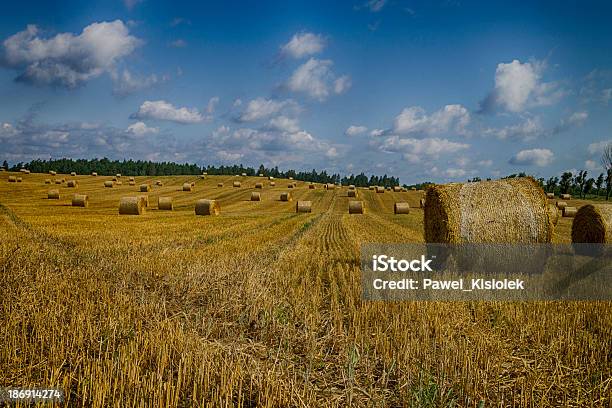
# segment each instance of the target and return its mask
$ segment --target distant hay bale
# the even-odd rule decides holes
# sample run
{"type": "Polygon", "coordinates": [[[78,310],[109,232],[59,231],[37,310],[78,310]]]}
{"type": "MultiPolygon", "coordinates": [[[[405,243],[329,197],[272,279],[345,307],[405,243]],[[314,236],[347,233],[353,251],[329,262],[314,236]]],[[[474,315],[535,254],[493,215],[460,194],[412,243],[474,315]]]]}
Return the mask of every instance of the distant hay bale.
{"type": "Polygon", "coordinates": [[[555,198],[554,193],[547,193],[546,195],[548,199],[553,199],[555,198]]]}
{"type": "Polygon", "coordinates": [[[291,182],[288,186],[288,188],[293,189],[294,187],[294,186],[291,182]]]}
{"type": "Polygon", "coordinates": [[[67,183],[67,187],[74,188],[78,187],[78,182],[75,180],[68,180],[67,183]]]}
{"type": "Polygon", "coordinates": [[[154,183],[158,186],[163,186],[163,182],[160,180],[158,180],[154,183]]]}
{"type": "Polygon", "coordinates": [[[575,207],[571,207],[567,206],[562,210],[562,215],[563,217],[572,218],[577,214],[577,210],[575,207]]]}
{"type": "Polygon", "coordinates": [[[557,201],[556,203],[557,209],[558,207],[561,211],[562,210],[566,207],[567,207],[567,203],[564,201],[557,201]]]}
{"type": "Polygon", "coordinates": [[[290,177],[287,179],[292,180],[293,180],[293,177],[290,177]]]}
{"type": "Polygon", "coordinates": [[[270,180],[274,180],[274,177],[273,176],[269,176],[268,179],[270,180]]]}
{"type": "Polygon", "coordinates": [[[143,207],[148,208],[149,206],[149,197],[145,195],[141,195],[137,197],[141,200],[143,207]]]}
{"type": "Polygon", "coordinates": [[[97,172],[93,172],[92,171],[91,176],[95,177],[99,175],[98,174],[97,172]]]}
{"type": "Polygon", "coordinates": [[[263,189],[263,183],[258,182],[258,183],[255,184],[255,188],[258,189],[263,189]]]}
{"type": "Polygon", "coordinates": [[[146,211],[143,200],[139,197],[121,197],[119,205],[119,215],[140,215],[145,213],[146,211]]]}
{"type": "Polygon", "coordinates": [[[560,197],[563,200],[571,200],[571,195],[569,194],[561,194],[560,197]]]}
{"type": "Polygon", "coordinates": [[[349,214],[362,214],[365,212],[363,202],[361,201],[349,201],[348,206],[349,214]]]}
{"type": "Polygon", "coordinates": [[[548,204],[549,217],[553,225],[557,225],[559,217],[559,212],[560,212],[554,204],[548,204]]]}
{"type": "Polygon", "coordinates": [[[31,172],[27,169],[23,168],[19,170],[21,171],[20,172],[24,174],[28,174],[31,172]]]}
{"type": "Polygon", "coordinates": [[[357,197],[357,191],[355,190],[349,190],[348,193],[348,197],[357,197]]]}
{"type": "Polygon", "coordinates": [[[271,187],[273,187],[277,184],[273,181],[271,181],[270,184],[271,187]]]}
{"type": "Polygon", "coordinates": [[[52,190],[49,190],[48,193],[48,199],[60,199],[60,191],[56,189],[52,190]]]}
{"type": "Polygon", "coordinates": [[[281,192],[280,199],[282,201],[287,201],[285,202],[292,201],[292,196],[290,192],[283,192],[282,194],[281,192]]]}
{"type": "Polygon", "coordinates": [[[60,185],[58,184],[62,184],[62,180],[60,179],[54,179],[54,183],[60,185]]]}
{"type": "Polygon", "coordinates": [[[355,190],[355,185],[352,185],[352,184],[348,186],[348,189],[351,190],[355,190]]]}
{"type": "Polygon", "coordinates": [[[113,177],[112,181],[116,182],[117,180],[118,182],[118,178],[117,177],[113,177]]]}
{"type": "Polygon", "coordinates": [[[261,201],[261,194],[258,192],[252,192],[251,194],[250,201],[261,201]]]}
{"type": "Polygon", "coordinates": [[[264,177],[264,174],[260,173],[259,172],[259,177],[264,177]]]}
{"type": "Polygon", "coordinates": [[[394,205],[394,214],[409,214],[410,207],[408,202],[396,202],[394,205]]]}
{"type": "Polygon", "coordinates": [[[135,181],[135,177],[131,176],[133,177],[129,177],[129,181],[135,181]]]}
{"type": "Polygon", "coordinates": [[[551,241],[554,226],[550,219],[548,208],[548,202],[544,193],[537,183],[532,178],[515,178],[505,180],[437,185],[428,188],[424,213],[424,222],[425,242],[433,243],[547,243],[551,241]]]}
{"type": "Polygon", "coordinates": [[[51,170],[50,169],[49,174],[55,176],[57,174],[56,171],[51,170]]]}
{"type": "Polygon", "coordinates": [[[141,192],[150,192],[151,190],[151,186],[148,184],[143,184],[139,186],[140,193],[141,192]]]}
{"type": "Polygon", "coordinates": [[[371,190],[375,190],[375,186],[369,186],[368,189],[371,190]]]}
{"type": "Polygon", "coordinates": [[[420,201],[420,208],[425,208],[426,200],[425,198],[421,198],[420,201]]]}
{"type": "Polygon", "coordinates": [[[233,183],[233,187],[237,188],[241,187],[241,182],[235,181],[233,183]]]}
{"type": "Polygon", "coordinates": [[[400,186],[394,186],[393,189],[394,192],[401,192],[401,190],[402,190],[400,186]]]}
{"type": "Polygon", "coordinates": [[[117,178],[121,178],[121,174],[119,173],[117,173],[115,177],[117,178]]]}
{"type": "Polygon", "coordinates": [[[572,225],[572,230],[571,234],[573,243],[603,243],[608,244],[612,243],[612,205],[608,204],[589,204],[579,208],[574,218],[572,225]]]}
{"type": "Polygon", "coordinates": [[[376,189],[376,193],[383,193],[385,192],[385,188],[381,186],[377,186],[376,189]]]}
{"type": "Polygon", "coordinates": [[[72,206],[85,208],[88,207],[89,202],[88,197],[87,195],[83,194],[74,194],[72,198],[72,206]]]}
{"type": "Polygon", "coordinates": [[[16,182],[20,183],[21,181],[22,183],[22,177],[17,177],[16,182]]]}
{"type": "Polygon", "coordinates": [[[217,184],[217,187],[223,187],[224,185],[224,183],[221,183],[221,182],[217,184]]]}
{"type": "Polygon", "coordinates": [[[193,187],[191,183],[184,183],[182,187],[183,192],[184,191],[191,192],[193,187]]]}
{"type": "Polygon", "coordinates": [[[192,181],[191,184],[192,187],[195,187],[195,182],[192,181]]]}
{"type": "Polygon", "coordinates": [[[200,179],[204,179],[207,177],[205,175],[201,175],[200,178],[200,179]]]}
{"type": "Polygon", "coordinates": [[[122,185],[122,181],[116,181],[116,183],[114,184],[118,185],[122,185]]]}
{"type": "Polygon", "coordinates": [[[314,184],[309,184],[309,189],[315,189],[316,188],[314,184]]]}
{"type": "Polygon", "coordinates": [[[127,183],[131,186],[135,186],[135,181],[130,181],[127,183]]]}
{"type": "Polygon", "coordinates": [[[46,184],[50,184],[53,182],[49,179],[45,179],[44,183],[46,184]]]}
{"type": "Polygon", "coordinates": [[[327,190],[335,190],[336,186],[336,185],[332,183],[328,183],[330,184],[327,184],[327,190]]]}
{"type": "Polygon", "coordinates": [[[207,172],[203,172],[203,173],[201,174],[205,176],[209,174],[207,172]]]}
{"type": "Polygon", "coordinates": [[[171,197],[159,197],[158,200],[158,209],[161,210],[167,210],[172,211],[173,209],[173,198],[171,197]]]}
{"type": "Polygon", "coordinates": [[[411,187],[410,190],[412,191],[416,191],[416,187],[411,187]]]}
{"type": "Polygon", "coordinates": [[[243,177],[246,177],[247,175],[247,174],[243,172],[242,174],[241,172],[241,176],[243,177]]]}
{"type": "Polygon", "coordinates": [[[73,177],[74,177],[78,174],[76,172],[72,172],[69,174],[73,177]]]}
{"type": "Polygon", "coordinates": [[[104,187],[109,188],[113,188],[114,184],[114,182],[112,181],[105,181],[104,183],[104,187]]]}
{"type": "Polygon", "coordinates": [[[296,213],[311,213],[312,211],[312,202],[310,201],[297,201],[296,204],[296,213]]]}
{"type": "Polygon", "coordinates": [[[217,200],[201,199],[196,202],[195,209],[195,215],[211,215],[215,216],[220,214],[220,207],[217,200]]]}

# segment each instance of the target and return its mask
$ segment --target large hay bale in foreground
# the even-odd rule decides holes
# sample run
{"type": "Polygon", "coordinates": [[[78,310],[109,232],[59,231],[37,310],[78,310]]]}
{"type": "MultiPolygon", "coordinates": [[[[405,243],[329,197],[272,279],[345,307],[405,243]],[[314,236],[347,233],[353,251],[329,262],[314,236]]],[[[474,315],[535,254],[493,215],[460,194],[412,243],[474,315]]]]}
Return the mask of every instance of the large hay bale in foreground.
{"type": "Polygon", "coordinates": [[[258,182],[258,183],[255,184],[255,188],[258,189],[263,189],[263,183],[258,182]]]}
{"type": "Polygon", "coordinates": [[[252,192],[251,194],[250,201],[261,201],[261,194],[258,192],[252,192]]]}
{"type": "Polygon", "coordinates": [[[112,181],[105,181],[104,183],[104,187],[107,188],[113,188],[114,184],[114,182],[112,181]]]}
{"type": "Polygon", "coordinates": [[[14,182],[12,183],[16,182],[16,177],[14,176],[9,176],[8,178],[8,182],[14,182]]]}
{"type": "Polygon", "coordinates": [[[566,207],[567,207],[567,203],[564,201],[557,201],[556,203],[557,209],[558,207],[561,211],[562,210],[566,207]]]}
{"type": "Polygon", "coordinates": [[[568,218],[573,218],[577,214],[577,210],[575,207],[571,207],[567,206],[568,207],[563,208],[562,212],[562,216],[568,218]]]}
{"type": "Polygon", "coordinates": [[[213,216],[219,215],[220,207],[217,201],[218,200],[201,199],[196,202],[195,209],[195,214],[198,215],[215,215],[213,216]]]}
{"type": "Polygon", "coordinates": [[[173,209],[173,198],[171,197],[159,197],[158,200],[158,209],[161,210],[167,210],[172,211],[173,209]]]}
{"type": "Polygon", "coordinates": [[[349,201],[348,206],[349,215],[350,214],[364,214],[365,211],[364,206],[362,201],[349,201]]]}
{"type": "Polygon", "coordinates": [[[612,243],[612,205],[608,204],[589,204],[579,208],[573,220],[571,236],[574,243],[612,243]]]}
{"type": "Polygon", "coordinates": [[[182,187],[183,192],[184,191],[191,192],[193,187],[191,183],[184,183],[182,187]]]}
{"type": "Polygon", "coordinates": [[[72,198],[72,206],[85,208],[88,207],[89,202],[88,197],[87,195],[83,194],[74,194],[72,198]]]}
{"type": "Polygon", "coordinates": [[[150,192],[151,190],[151,186],[148,184],[143,184],[139,186],[140,193],[141,192],[150,192]]]}
{"type": "Polygon", "coordinates": [[[241,187],[241,182],[235,181],[233,183],[233,187],[237,188],[241,187]]]}
{"type": "Polygon", "coordinates": [[[421,198],[419,204],[420,204],[420,208],[425,208],[426,203],[426,199],[425,198],[421,198]]]}
{"type": "Polygon", "coordinates": [[[78,182],[75,180],[68,180],[67,183],[67,187],[74,188],[78,187],[78,182]]]}
{"type": "Polygon", "coordinates": [[[410,208],[409,203],[405,202],[396,202],[394,205],[394,214],[409,214],[409,210],[410,208]]]}
{"type": "Polygon", "coordinates": [[[297,201],[296,204],[296,213],[311,213],[312,211],[312,202],[310,201],[297,201]]]}
{"type": "Polygon", "coordinates": [[[282,201],[287,201],[285,202],[292,201],[292,196],[290,192],[283,192],[282,194],[281,192],[280,199],[282,201]]]}
{"type": "Polygon", "coordinates": [[[550,219],[547,200],[543,191],[532,178],[516,178],[496,181],[473,182],[464,184],[456,183],[432,186],[427,191],[424,218],[425,241],[431,243],[547,243],[551,241],[554,226],[550,219]]]}
{"type": "Polygon", "coordinates": [[[56,189],[54,189],[48,191],[48,199],[60,199],[60,191],[56,189]]]}
{"type": "Polygon", "coordinates": [[[139,197],[121,197],[119,205],[119,215],[140,215],[145,213],[146,209],[145,209],[143,200],[139,197]]]}
{"type": "Polygon", "coordinates": [[[348,197],[352,197],[356,198],[357,196],[357,191],[355,190],[349,190],[348,193],[348,197]]]}
{"type": "Polygon", "coordinates": [[[571,195],[569,194],[561,194],[560,197],[563,200],[571,200],[571,195]]]}

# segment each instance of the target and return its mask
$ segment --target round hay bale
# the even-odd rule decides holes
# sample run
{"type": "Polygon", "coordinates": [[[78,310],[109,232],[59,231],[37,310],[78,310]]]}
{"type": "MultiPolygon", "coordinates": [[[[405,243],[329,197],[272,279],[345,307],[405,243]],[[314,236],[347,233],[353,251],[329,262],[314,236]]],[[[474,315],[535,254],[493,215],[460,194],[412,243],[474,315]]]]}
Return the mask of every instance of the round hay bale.
{"type": "Polygon", "coordinates": [[[67,183],[67,187],[74,188],[78,187],[78,182],[75,180],[68,180],[67,183]]]}
{"type": "Polygon", "coordinates": [[[143,207],[148,208],[149,206],[149,197],[145,195],[141,195],[137,197],[141,200],[143,207]]]}
{"type": "Polygon", "coordinates": [[[573,243],[604,243],[608,244],[612,243],[612,205],[608,204],[590,204],[581,207],[577,212],[572,223],[572,230],[571,234],[573,243]]]}
{"type": "Polygon", "coordinates": [[[294,187],[294,185],[293,184],[289,184],[288,187],[288,188],[293,189],[294,187]]]}
{"type": "Polygon", "coordinates": [[[296,204],[296,213],[311,213],[312,211],[312,202],[310,201],[297,201],[296,204]]]}
{"type": "Polygon", "coordinates": [[[566,207],[567,207],[567,203],[564,201],[557,201],[556,203],[557,209],[558,207],[561,211],[562,210],[566,207]]]}
{"type": "Polygon", "coordinates": [[[85,208],[88,207],[89,202],[88,197],[87,195],[83,194],[74,194],[72,198],[72,206],[85,208]]]}
{"type": "Polygon", "coordinates": [[[9,176],[8,178],[8,182],[14,182],[12,183],[16,182],[16,177],[14,176],[9,176]]]}
{"type": "Polygon", "coordinates": [[[127,183],[131,186],[135,186],[135,181],[130,181],[127,183]]]}
{"type": "Polygon", "coordinates": [[[561,194],[560,197],[563,200],[571,200],[571,195],[569,194],[561,194]]]}
{"type": "Polygon", "coordinates": [[[409,203],[405,202],[396,202],[394,205],[394,214],[409,214],[409,210],[410,208],[409,203]]]}
{"type": "Polygon", "coordinates": [[[207,172],[203,172],[202,175],[205,176],[209,174],[207,172]]]}
{"type": "Polygon", "coordinates": [[[19,183],[22,182],[22,177],[17,177],[16,181],[19,183]]]}
{"type": "Polygon", "coordinates": [[[252,192],[251,194],[250,201],[261,201],[261,194],[258,192],[252,192]]]}
{"type": "Polygon", "coordinates": [[[271,183],[270,181],[270,186],[273,187],[277,184],[273,181],[271,183]]]}
{"type": "Polygon", "coordinates": [[[130,178],[129,176],[129,181],[134,181],[135,183],[135,177],[131,176],[130,178]]]}
{"type": "Polygon", "coordinates": [[[381,186],[377,186],[376,189],[376,193],[383,193],[385,192],[385,188],[381,186]]]}
{"type": "Polygon", "coordinates": [[[562,215],[563,217],[572,218],[577,214],[577,209],[574,207],[565,206],[562,211],[562,215]]]}
{"type": "Polygon", "coordinates": [[[117,180],[116,185],[122,185],[122,181],[118,181],[117,180]]]}
{"type": "Polygon", "coordinates": [[[369,186],[368,189],[371,190],[375,190],[375,186],[369,186]]]}
{"type": "Polygon", "coordinates": [[[56,184],[62,184],[62,180],[60,179],[55,179],[54,182],[56,184]]]}
{"type": "Polygon", "coordinates": [[[287,201],[285,202],[292,201],[292,196],[290,192],[283,192],[282,194],[281,192],[280,199],[282,201],[287,201]]]}
{"type": "Polygon", "coordinates": [[[269,176],[268,179],[270,180],[274,180],[274,177],[273,176],[269,176]]]}
{"type": "Polygon", "coordinates": [[[206,178],[206,176],[205,175],[201,175],[200,178],[201,180],[202,178],[202,180],[206,178]]]}
{"type": "Polygon", "coordinates": [[[556,226],[558,222],[559,216],[559,212],[560,212],[555,205],[551,203],[552,204],[548,204],[548,208],[550,220],[551,220],[552,224],[556,226]]]}
{"type": "Polygon", "coordinates": [[[191,192],[193,187],[191,183],[184,183],[182,187],[183,192],[184,191],[191,192]]]}
{"type": "Polygon", "coordinates": [[[69,174],[73,177],[74,177],[78,174],[76,172],[72,172],[69,174]]]}
{"type": "Polygon", "coordinates": [[[263,173],[259,173],[259,177],[264,177],[264,174],[263,173]]]}
{"type": "Polygon", "coordinates": [[[219,183],[218,182],[217,187],[223,187],[224,185],[224,183],[219,183]]]}
{"type": "Polygon", "coordinates": [[[425,208],[426,200],[425,198],[421,198],[420,201],[420,208],[425,208]]]}
{"type": "Polygon", "coordinates": [[[397,186],[394,186],[393,189],[394,192],[401,192],[402,188],[401,190],[401,187],[397,186]]]}
{"type": "Polygon", "coordinates": [[[348,193],[348,197],[352,197],[356,198],[357,196],[357,191],[355,190],[349,190],[348,193]]]}
{"type": "Polygon", "coordinates": [[[113,177],[112,181],[117,182],[118,180],[118,178],[117,177],[113,177]]]}
{"type": "Polygon", "coordinates": [[[425,241],[429,243],[547,243],[551,241],[554,226],[551,221],[548,210],[548,202],[543,191],[532,178],[516,178],[494,181],[473,182],[464,184],[456,183],[432,186],[427,191],[424,218],[425,241]]]}
{"type": "Polygon", "coordinates": [[[104,187],[107,188],[113,188],[114,184],[114,182],[112,181],[105,181],[104,183],[104,187]]]}
{"type": "Polygon", "coordinates": [[[220,211],[220,207],[217,200],[201,199],[196,202],[195,209],[195,214],[198,215],[215,215],[213,216],[219,215],[220,211]]]}
{"type": "Polygon", "coordinates": [[[51,184],[52,183],[50,179],[45,179],[44,183],[47,184],[51,184]]]}
{"type": "Polygon", "coordinates": [[[237,188],[241,187],[241,182],[235,181],[233,183],[233,187],[237,188]]]}
{"type": "Polygon", "coordinates": [[[315,189],[315,185],[313,184],[309,184],[309,189],[315,189]]]}
{"type": "Polygon", "coordinates": [[[121,197],[119,205],[119,215],[140,215],[145,213],[146,211],[143,200],[139,197],[121,197]]]}
{"type": "Polygon", "coordinates": [[[241,172],[241,176],[243,177],[246,177],[247,175],[247,174],[243,172],[242,174],[241,172]]]}
{"type": "Polygon", "coordinates": [[[160,180],[158,180],[154,183],[158,186],[163,186],[163,182],[160,180]]]}
{"type": "Polygon", "coordinates": [[[143,184],[139,186],[140,193],[141,192],[150,192],[151,190],[151,186],[148,184],[143,184]]]}
{"type": "Polygon", "coordinates": [[[355,190],[355,185],[352,185],[352,184],[348,186],[348,189],[351,190],[355,190]]]}
{"type": "Polygon", "coordinates": [[[335,184],[329,184],[328,186],[328,190],[335,190],[336,186],[335,184]]]}
{"type": "Polygon", "coordinates": [[[55,171],[51,170],[50,169],[49,174],[54,176],[58,173],[55,171]]]}
{"type": "Polygon", "coordinates": [[[115,178],[116,177],[117,178],[121,178],[121,174],[120,173],[116,174],[115,178]]]}
{"type": "Polygon", "coordinates": [[[546,195],[548,199],[553,199],[555,198],[554,193],[547,193],[546,195]]]}
{"type": "Polygon", "coordinates": [[[48,193],[48,199],[60,199],[60,191],[56,189],[52,190],[49,190],[48,193]]]}
{"type": "Polygon", "coordinates": [[[171,197],[159,197],[158,200],[158,209],[161,210],[167,210],[172,211],[173,209],[173,198],[171,197]]]}
{"type": "Polygon", "coordinates": [[[97,172],[93,172],[92,171],[91,176],[96,177],[98,176],[98,173],[97,172]]]}
{"type": "Polygon", "coordinates": [[[349,201],[348,206],[349,214],[364,214],[365,211],[364,206],[362,201],[349,201]]]}
{"type": "Polygon", "coordinates": [[[263,183],[258,182],[258,183],[255,184],[255,188],[258,189],[263,189],[263,183]]]}

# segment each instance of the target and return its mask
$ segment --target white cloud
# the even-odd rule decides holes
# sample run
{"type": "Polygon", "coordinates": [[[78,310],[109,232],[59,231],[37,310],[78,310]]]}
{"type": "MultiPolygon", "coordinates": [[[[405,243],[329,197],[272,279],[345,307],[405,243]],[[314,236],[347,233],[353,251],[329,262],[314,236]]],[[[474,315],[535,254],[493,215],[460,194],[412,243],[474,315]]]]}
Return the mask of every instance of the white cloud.
{"type": "Polygon", "coordinates": [[[281,53],[295,58],[301,58],[319,53],[324,49],[326,41],[322,35],[305,32],[302,33],[294,34],[289,42],[281,47],[281,53]]]}
{"type": "Polygon", "coordinates": [[[484,134],[489,136],[490,135],[502,140],[509,139],[515,139],[527,141],[536,139],[545,134],[545,131],[541,124],[539,117],[529,117],[521,123],[500,128],[491,128],[484,130],[484,134]]]}
{"type": "Polygon", "coordinates": [[[59,85],[70,88],[74,88],[82,83],[112,70],[116,62],[133,52],[142,42],[137,38],[130,35],[127,27],[120,19],[110,22],[94,23],[84,28],[81,34],[61,33],[47,39],[40,37],[38,28],[34,25],[28,25],[26,29],[9,37],[3,42],[5,62],[8,66],[22,71],[16,80],[42,85],[59,85]]]}
{"type": "Polygon", "coordinates": [[[129,10],[133,9],[136,5],[142,2],[144,0],[123,0],[125,7],[129,10]]]}
{"type": "Polygon", "coordinates": [[[330,60],[320,60],[315,58],[311,58],[295,70],[287,82],[288,89],[294,92],[302,92],[319,101],[324,101],[332,91],[338,94],[346,91],[350,86],[350,79],[347,75],[336,78],[331,68],[334,63],[330,60]]]}
{"type": "Polygon", "coordinates": [[[612,144],[612,139],[607,139],[609,140],[605,140],[597,142],[591,143],[587,148],[588,152],[593,155],[594,154],[599,154],[603,153],[604,148],[609,144],[612,144]]]}
{"type": "Polygon", "coordinates": [[[370,136],[374,137],[378,137],[383,135],[386,132],[382,129],[372,129],[374,130],[370,131],[370,136]]]}
{"type": "Polygon", "coordinates": [[[248,102],[246,107],[239,117],[239,120],[245,122],[255,121],[269,117],[289,108],[294,109],[298,108],[294,101],[290,100],[286,100],[282,101],[260,97],[248,102]]]}
{"type": "Polygon", "coordinates": [[[348,136],[356,136],[364,133],[368,130],[366,126],[361,126],[351,125],[346,129],[345,134],[348,136]]]}
{"type": "Polygon", "coordinates": [[[357,10],[361,9],[362,8],[366,8],[371,12],[375,13],[380,11],[383,9],[387,2],[387,0],[369,0],[364,3],[364,4],[353,7],[357,10]]]}
{"type": "Polygon", "coordinates": [[[419,133],[432,135],[447,132],[451,130],[461,134],[467,134],[466,128],[470,121],[470,115],[467,109],[461,105],[455,104],[448,105],[428,116],[423,108],[416,106],[406,108],[395,118],[394,125],[394,132],[402,134],[406,134],[419,133]]]}
{"type": "Polygon", "coordinates": [[[478,162],[477,164],[482,167],[489,167],[493,165],[493,161],[489,159],[485,160],[483,160],[478,162]]]}
{"type": "Polygon", "coordinates": [[[511,164],[520,165],[535,165],[540,167],[544,167],[548,165],[553,161],[554,155],[552,151],[548,149],[543,149],[537,148],[535,149],[523,150],[517,153],[510,161],[511,164]]]}
{"type": "Polygon", "coordinates": [[[379,147],[382,151],[403,153],[405,159],[413,163],[418,163],[423,156],[430,158],[437,158],[441,155],[446,154],[455,153],[469,148],[469,144],[454,142],[447,139],[434,138],[425,138],[421,139],[413,138],[404,138],[394,135],[385,139],[379,147]]]}
{"type": "Polygon", "coordinates": [[[337,94],[341,94],[345,92],[349,89],[351,88],[352,84],[350,77],[347,75],[343,75],[334,81],[334,92],[337,94]]]}
{"type": "Polygon", "coordinates": [[[454,178],[463,177],[466,175],[466,171],[463,169],[449,168],[444,171],[444,173],[449,177],[454,178]]]}
{"type": "Polygon", "coordinates": [[[338,157],[339,155],[338,151],[337,151],[336,147],[331,147],[325,152],[325,156],[330,159],[334,159],[338,157]]]}
{"type": "Polygon", "coordinates": [[[143,122],[141,121],[130,124],[126,130],[127,132],[137,136],[143,136],[147,134],[157,134],[159,131],[159,129],[155,127],[149,127],[143,122]]]}
{"type": "Polygon", "coordinates": [[[166,77],[159,78],[154,74],[146,77],[134,76],[129,70],[125,69],[120,73],[113,69],[110,73],[113,83],[113,92],[118,95],[127,95],[141,90],[146,89],[166,80],[166,77]]]}
{"type": "Polygon", "coordinates": [[[7,138],[7,139],[14,136],[18,133],[17,131],[12,124],[8,123],[3,123],[0,127],[0,139],[7,138]]]}
{"type": "Polygon", "coordinates": [[[299,130],[298,120],[294,118],[290,118],[282,115],[271,119],[269,123],[270,128],[273,129],[286,132],[298,132],[299,130]]]}
{"type": "Polygon", "coordinates": [[[586,160],[585,163],[585,168],[588,170],[593,171],[597,171],[602,170],[602,169],[601,165],[593,160],[586,160]]]}
{"type": "Polygon", "coordinates": [[[194,108],[188,108],[184,107],[178,108],[163,100],[159,100],[157,101],[145,101],[140,107],[137,113],[133,114],[131,118],[142,119],[152,119],[170,121],[183,124],[190,124],[202,122],[204,119],[200,112],[194,108]]]}
{"type": "Polygon", "coordinates": [[[216,155],[220,160],[233,163],[243,158],[244,156],[243,154],[237,153],[228,152],[224,150],[220,150],[216,152],[216,155]]]}

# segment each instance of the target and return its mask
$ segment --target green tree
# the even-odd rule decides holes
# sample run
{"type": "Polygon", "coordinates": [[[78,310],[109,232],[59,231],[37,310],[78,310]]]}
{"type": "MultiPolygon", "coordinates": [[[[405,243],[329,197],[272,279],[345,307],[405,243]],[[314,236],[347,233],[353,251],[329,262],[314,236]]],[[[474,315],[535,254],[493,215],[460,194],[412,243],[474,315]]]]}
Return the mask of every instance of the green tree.
{"type": "Polygon", "coordinates": [[[575,189],[578,190],[580,198],[584,197],[583,196],[583,192],[585,185],[586,181],[587,171],[583,170],[578,172],[580,173],[576,177],[575,175],[574,181],[575,189]]]}
{"type": "Polygon", "coordinates": [[[561,178],[559,183],[560,189],[561,194],[567,194],[571,186],[573,176],[571,172],[565,172],[561,174],[561,178]]]}
{"type": "Polygon", "coordinates": [[[597,197],[599,197],[601,189],[603,185],[604,181],[604,175],[605,174],[601,173],[600,174],[595,182],[595,185],[597,189],[597,197]]]}

